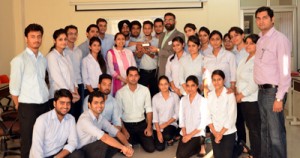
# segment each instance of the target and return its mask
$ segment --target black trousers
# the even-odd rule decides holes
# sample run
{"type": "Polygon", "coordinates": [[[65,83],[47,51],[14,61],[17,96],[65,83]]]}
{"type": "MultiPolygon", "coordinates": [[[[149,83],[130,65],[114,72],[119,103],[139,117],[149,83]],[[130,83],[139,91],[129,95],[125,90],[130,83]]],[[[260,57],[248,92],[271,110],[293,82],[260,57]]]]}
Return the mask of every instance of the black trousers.
{"type": "Polygon", "coordinates": [[[152,98],[156,93],[158,93],[159,89],[158,91],[158,86],[156,72],[157,69],[149,70],[140,69],[139,75],[140,74],[139,84],[141,84],[147,87],[149,87],[150,93],[152,98]]]}
{"type": "Polygon", "coordinates": [[[160,143],[157,136],[157,132],[155,129],[153,132],[154,141],[156,150],[161,151],[163,151],[165,148],[165,142],[169,141],[173,139],[176,133],[176,129],[178,128],[174,127],[176,126],[170,125],[165,128],[164,129],[162,133],[162,134],[164,141],[163,143],[160,143]]]}
{"type": "MultiPolygon", "coordinates": [[[[66,158],[84,158],[84,153],[82,151],[78,150],[74,150],[74,151],[65,157],[66,158]]],[[[51,156],[45,157],[48,158],[54,158],[57,154],[61,152],[61,149],[59,152],[51,156]]]]}
{"type": "Polygon", "coordinates": [[[200,136],[196,137],[191,138],[191,140],[186,143],[184,143],[182,142],[182,138],[180,139],[177,149],[176,154],[176,158],[189,158],[194,155],[198,153],[201,146],[201,141],[202,137],[200,136]]]}
{"type": "Polygon", "coordinates": [[[215,139],[214,135],[211,135],[212,139],[212,143],[213,151],[214,158],[231,158],[233,157],[233,153],[235,142],[236,133],[232,133],[234,134],[224,135],[219,144],[217,144],[215,143],[215,139]]]}
{"type": "Polygon", "coordinates": [[[249,130],[250,148],[251,146],[252,153],[254,158],[258,158],[261,157],[261,122],[259,109],[257,100],[256,102],[241,102],[240,107],[247,126],[249,130]]]}
{"type": "Polygon", "coordinates": [[[42,114],[48,111],[49,111],[49,106],[47,101],[46,103],[40,104],[23,103],[19,103],[18,111],[18,115],[20,123],[21,144],[21,157],[24,158],[28,158],[32,142],[32,139],[33,127],[37,118],[38,117],[42,114]]]}
{"type": "Polygon", "coordinates": [[[98,140],[94,142],[86,145],[76,151],[79,151],[75,154],[73,154],[69,157],[72,158],[104,158],[110,158],[113,156],[109,157],[108,157],[109,153],[108,154],[109,150],[107,149],[112,148],[100,140],[98,140]]]}
{"type": "Polygon", "coordinates": [[[131,144],[140,143],[143,149],[147,152],[151,153],[155,151],[154,140],[152,136],[147,136],[144,134],[144,130],[147,128],[147,124],[145,120],[143,120],[143,121],[135,123],[128,123],[124,122],[124,125],[128,132],[129,132],[130,136],[129,141],[131,144]]]}
{"type": "Polygon", "coordinates": [[[236,125],[237,131],[238,141],[239,143],[242,139],[245,143],[246,141],[246,134],[245,121],[241,110],[241,106],[240,104],[242,103],[237,103],[237,116],[236,125]]]}

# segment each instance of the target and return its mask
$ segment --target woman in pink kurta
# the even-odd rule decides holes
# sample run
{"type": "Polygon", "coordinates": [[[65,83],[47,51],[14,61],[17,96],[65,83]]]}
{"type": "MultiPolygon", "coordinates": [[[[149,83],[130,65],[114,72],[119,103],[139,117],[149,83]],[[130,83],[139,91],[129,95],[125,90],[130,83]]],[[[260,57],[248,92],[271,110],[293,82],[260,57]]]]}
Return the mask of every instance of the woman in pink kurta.
{"type": "Polygon", "coordinates": [[[125,44],[125,36],[121,33],[117,33],[114,39],[115,43],[114,47],[107,52],[107,61],[109,70],[113,77],[113,95],[114,97],[116,93],[122,86],[126,84],[126,71],[128,67],[132,66],[136,66],[136,62],[133,55],[132,51],[128,49],[124,48],[125,44]]]}

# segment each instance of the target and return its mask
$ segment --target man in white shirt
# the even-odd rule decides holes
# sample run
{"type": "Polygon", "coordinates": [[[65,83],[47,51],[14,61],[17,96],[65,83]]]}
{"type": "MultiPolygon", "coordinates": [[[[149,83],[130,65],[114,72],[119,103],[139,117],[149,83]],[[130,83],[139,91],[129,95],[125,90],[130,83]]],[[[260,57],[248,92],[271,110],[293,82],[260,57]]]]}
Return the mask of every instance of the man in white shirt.
{"type": "Polygon", "coordinates": [[[98,18],[96,22],[97,27],[98,25],[99,31],[99,37],[101,41],[101,53],[104,59],[106,60],[106,55],[108,50],[112,49],[114,44],[114,36],[110,34],[108,34],[106,33],[107,29],[107,23],[106,19],[102,18],[98,18]]]}
{"type": "Polygon", "coordinates": [[[152,135],[152,112],[150,92],[149,92],[148,88],[142,85],[138,84],[139,77],[138,68],[131,66],[126,70],[127,78],[127,84],[120,89],[116,94],[116,98],[122,110],[122,118],[124,125],[122,130],[125,134],[131,143],[140,143],[144,150],[150,153],[155,151],[154,141],[152,135]],[[145,112],[147,118],[145,120],[145,112]]]}
{"type": "Polygon", "coordinates": [[[76,102],[74,106],[71,109],[72,112],[71,112],[74,116],[76,121],[77,121],[82,111],[82,107],[84,95],[84,86],[83,81],[81,75],[81,68],[82,56],[82,52],[80,48],[74,45],[77,40],[78,34],[78,30],[76,26],[72,25],[69,25],[65,27],[65,30],[67,34],[67,38],[68,42],[67,41],[67,46],[64,51],[70,58],[72,62],[74,73],[74,77],[76,78],[76,82],[78,85],[78,93],[80,96],[80,100],[76,102]]]}
{"type": "Polygon", "coordinates": [[[82,53],[82,58],[86,57],[90,52],[89,44],[89,40],[93,37],[98,37],[99,35],[99,29],[97,25],[95,24],[91,24],[87,27],[86,32],[87,40],[79,45],[78,47],[81,49],[82,53]]]}
{"type": "Polygon", "coordinates": [[[128,157],[132,156],[134,151],[124,135],[114,126],[103,117],[101,113],[103,112],[104,108],[104,95],[98,91],[93,91],[89,96],[88,100],[88,104],[89,110],[84,112],[80,117],[77,124],[77,129],[79,140],[79,144],[78,149],[84,153],[85,157],[92,158],[103,158],[112,157],[115,153],[113,148],[120,149],[123,154],[128,157]],[[111,137],[117,137],[119,141],[113,138],[111,137]]]}
{"type": "Polygon", "coordinates": [[[10,87],[10,93],[12,96],[13,101],[18,112],[20,124],[20,131],[22,139],[21,142],[21,158],[28,158],[31,145],[32,141],[32,136],[33,126],[35,122],[37,117],[49,110],[48,100],[49,96],[49,92],[45,80],[45,75],[47,63],[45,58],[39,50],[42,42],[43,30],[42,26],[38,24],[29,24],[25,29],[24,33],[27,46],[25,50],[11,61],[11,71],[9,87],[10,87]]]}
{"type": "Polygon", "coordinates": [[[38,117],[34,126],[33,132],[34,138],[33,136],[32,144],[30,152],[30,158],[40,158],[44,157],[51,158],[56,158],[71,157],[75,154],[78,156],[84,156],[78,151],[73,152],[77,147],[78,141],[75,122],[75,118],[70,114],[68,114],[71,108],[71,100],[73,99],[72,95],[70,91],[66,89],[60,89],[55,92],[53,106],[54,104],[54,109],[38,117]]]}

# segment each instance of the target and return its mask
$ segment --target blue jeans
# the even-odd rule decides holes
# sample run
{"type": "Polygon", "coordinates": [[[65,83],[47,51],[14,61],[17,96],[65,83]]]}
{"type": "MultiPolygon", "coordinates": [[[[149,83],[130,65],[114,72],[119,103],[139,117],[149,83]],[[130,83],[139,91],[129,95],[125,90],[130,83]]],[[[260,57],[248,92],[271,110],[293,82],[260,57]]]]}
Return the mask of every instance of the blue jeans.
{"type": "MultiPolygon", "coordinates": [[[[284,111],[278,112],[280,113],[274,112],[273,111],[273,104],[276,99],[276,96],[277,88],[269,88],[267,89],[259,89],[258,98],[259,109],[261,118],[261,157],[264,158],[286,158],[287,156],[287,152],[286,133],[284,117],[284,111]]],[[[286,96],[285,94],[283,101],[283,105],[284,105],[286,100],[286,96]]]]}

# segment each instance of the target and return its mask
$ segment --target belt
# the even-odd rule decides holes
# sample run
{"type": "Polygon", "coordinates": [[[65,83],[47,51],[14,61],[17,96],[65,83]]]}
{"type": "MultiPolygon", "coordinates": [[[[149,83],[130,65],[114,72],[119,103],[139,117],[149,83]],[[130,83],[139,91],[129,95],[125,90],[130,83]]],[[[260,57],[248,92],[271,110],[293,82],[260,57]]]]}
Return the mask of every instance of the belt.
{"type": "Polygon", "coordinates": [[[124,124],[129,125],[138,125],[146,122],[145,119],[139,122],[124,122],[124,124]]]}
{"type": "Polygon", "coordinates": [[[156,72],[156,69],[149,70],[141,69],[140,68],[140,72],[151,73],[156,72]]]}
{"type": "Polygon", "coordinates": [[[269,84],[261,84],[263,85],[258,85],[259,89],[264,89],[277,88],[278,86],[277,85],[269,84]]]}

